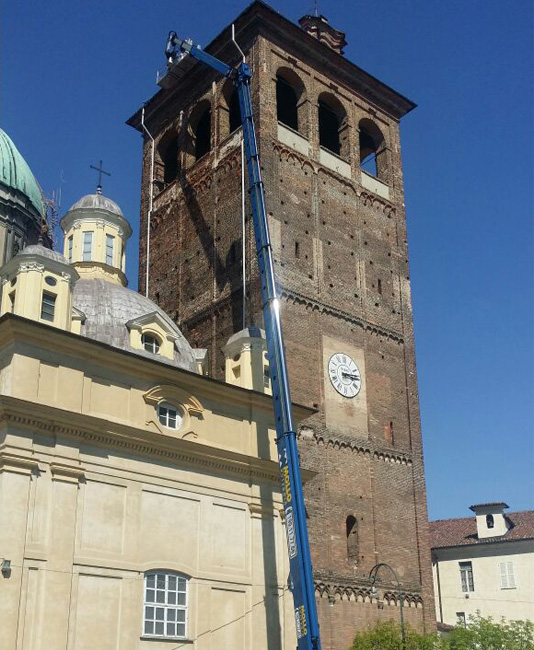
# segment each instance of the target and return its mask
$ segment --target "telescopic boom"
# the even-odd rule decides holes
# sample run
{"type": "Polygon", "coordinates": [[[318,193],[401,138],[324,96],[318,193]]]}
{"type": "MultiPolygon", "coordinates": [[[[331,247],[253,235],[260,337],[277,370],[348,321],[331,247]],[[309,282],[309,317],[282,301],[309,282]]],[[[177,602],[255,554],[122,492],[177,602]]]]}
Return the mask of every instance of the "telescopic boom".
{"type": "Polygon", "coordinates": [[[181,55],[188,54],[232,80],[238,93],[249,182],[249,187],[259,271],[268,356],[270,367],[283,501],[290,569],[289,586],[293,594],[298,650],[321,650],[318,621],[315,600],[313,576],[298,453],[281,325],[279,300],[277,296],[272,248],[269,234],[267,217],[252,110],[250,90],[251,71],[249,65],[243,62],[234,68],[205,52],[190,40],[182,40],[172,30],[168,37],[165,53],[171,67],[181,55]]]}

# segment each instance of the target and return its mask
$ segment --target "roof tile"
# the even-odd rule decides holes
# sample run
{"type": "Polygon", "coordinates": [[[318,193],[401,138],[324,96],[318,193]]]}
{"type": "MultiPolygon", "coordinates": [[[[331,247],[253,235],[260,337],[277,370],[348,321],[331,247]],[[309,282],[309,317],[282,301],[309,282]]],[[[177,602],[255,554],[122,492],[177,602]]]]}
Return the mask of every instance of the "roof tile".
{"type": "Polygon", "coordinates": [[[526,539],[534,539],[534,511],[519,511],[505,514],[512,526],[505,535],[479,539],[478,537],[475,517],[437,520],[430,523],[431,548],[439,548],[479,544],[483,544],[526,539]]]}

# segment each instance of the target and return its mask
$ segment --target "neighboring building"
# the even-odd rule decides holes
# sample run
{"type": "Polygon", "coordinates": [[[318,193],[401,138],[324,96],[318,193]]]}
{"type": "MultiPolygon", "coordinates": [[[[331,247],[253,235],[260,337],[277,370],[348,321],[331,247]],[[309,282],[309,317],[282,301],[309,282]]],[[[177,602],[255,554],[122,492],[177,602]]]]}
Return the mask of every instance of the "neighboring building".
{"type": "MultiPolygon", "coordinates": [[[[39,245],[28,246],[1,268],[0,349],[0,643],[1,650],[149,650],[180,647],[243,650],[294,649],[296,645],[292,597],[287,588],[288,571],[272,404],[265,376],[265,341],[260,329],[247,329],[233,336],[227,347],[227,383],[204,376],[205,350],[192,349],[174,322],[154,303],[124,286],[125,245],[131,229],[117,204],[97,193],[79,200],[61,221],[65,236],[65,256],[39,245]]],[[[309,416],[312,410],[295,405],[296,421],[309,416]]]]}
{"type": "Polygon", "coordinates": [[[45,206],[41,190],[30,168],[11,139],[4,131],[0,128],[0,266],[27,245],[37,244],[40,238],[46,246],[50,248],[50,240],[47,232],[45,214],[45,206]]]}
{"type": "Polygon", "coordinates": [[[478,613],[498,619],[502,618],[534,621],[534,511],[504,513],[508,506],[504,503],[489,503],[470,506],[474,517],[433,521],[430,525],[437,622],[452,625],[468,621],[469,616],[478,613]]]}
{"type": "MultiPolygon", "coordinates": [[[[399,121],[415,104],[343,57],[344,35],[321,16],[305,16],[298,27],[264,3],[255,1],[234,21],[237,40],[253,70],[251,85],[271,233],[282,300],[283,323],[292,393],[295,400],[319,410],[299,431],[302,465],[318,473],[306,488],[308,520],[324,650],[344,650],[350,646],[355,630],[384,616],[399,617],[393,596],[381,612],[369,602],[369,570],[378,562],[387,562],[398,572],[407,595],[406,617],[413,626],[435,629],[435,619],[413,333],[399,121]]],[[[145,126],[155,139],[155,174],[151,188],[152,142],[142,129],[140,110],[128,122],[144,134],[139,285],[144,293],[148,248],[148,295],[174,318],[189,340],[210,350],[209,373],[216,378],[225,376],[224,344],[243,325],[242,274],[240,120],[233,84],[187,56],[160,81],[161,89],[144,107],[145,126]],[[147,225],[152,190],[153,208],[147,225]]],[[[246,322],[261,325],[262,316],[252,222],[246,219],[246,322]]],[[[227,26],[205,49],[225,61],[236,65],[240,58],[227,26]]],[[[380,576],[393,595],[396,589],[387,572],[380,576]]]]}

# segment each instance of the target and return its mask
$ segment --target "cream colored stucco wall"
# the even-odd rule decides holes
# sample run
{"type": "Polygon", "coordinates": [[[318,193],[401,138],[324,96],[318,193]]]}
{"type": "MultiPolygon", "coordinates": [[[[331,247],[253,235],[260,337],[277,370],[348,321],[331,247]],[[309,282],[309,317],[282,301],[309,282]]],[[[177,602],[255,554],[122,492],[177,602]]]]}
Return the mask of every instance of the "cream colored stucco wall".
{"type": "Polygon", "coordinates": [[[83,262],[83,241],[85,232],[92,232],[92,241],[91,260],[97,262],[106,263],[106,235],[111,235],[114,239],[113,254],[113,260],[111,266],[118,268],[124,272],[125,270],[125,250],[126,244],[124,231],[117,225],[107,221],[100,214],[98,217],[92,218],[86,217],[82,220],[75,220],[71,226],[64,234],[64,255],[70,263],[83,262]],[[69,256],[69,238],[72,237],[72,257],[69,256]]]}
{"type": "Polygon", "coordinates": [[[150,569],[174,570],[190,576],[187,647],[197,650],[295,649],[296,643],[291,597],[286,586],[288,566],[270,398],[114,350],[87,340],[9,317],[0,324],[0,557],[12,560],[11,576],[0,579],[0,649],[5,650],[101,650],[168,649],[181,643],[142,639],[143,575],[150,569]],[[153,407],[163,394],[181,403],[185,416],[183,429],[175,433],[160,427],[153,407]]]}
{"type": "Polygon", "coordinates": [[[433,570],[437,620],[452,625],[457,624],[457,612],[465,612],[466,617],[479,611],[484,616],[522,620],[534,620],[534,539],[524,541],[485,543],[481,545],[434,551],[433,570]],[[462,593],[459,562],[471,561],[473,569],[474,591],[469,594],[462,593]],[[513,561],[516,589],[501,589],[500,562],[513,561]]]}

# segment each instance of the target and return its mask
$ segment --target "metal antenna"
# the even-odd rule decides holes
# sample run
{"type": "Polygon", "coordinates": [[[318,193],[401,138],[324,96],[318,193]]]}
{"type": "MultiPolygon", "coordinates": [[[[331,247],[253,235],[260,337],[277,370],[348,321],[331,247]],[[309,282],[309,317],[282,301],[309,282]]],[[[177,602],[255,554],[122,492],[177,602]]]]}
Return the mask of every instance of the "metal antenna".
{"type": "Polygon", "coordinates": [[[99,172],[99,176],[97,188],[97,194],[102,194],[102,174],[104,174],[111,177],[111,173],[107,173],[109,172],[103,170],[102,164],[102,160],[100,160],[99,163],[99,167],[96,167],[90,164],[90,168],[95,170],[99,172]]]}
{"type": "Polygon", "coordinates": [[[318,0],[314,0],[314,16],[317,17],[319,16],[318,0]]]}

